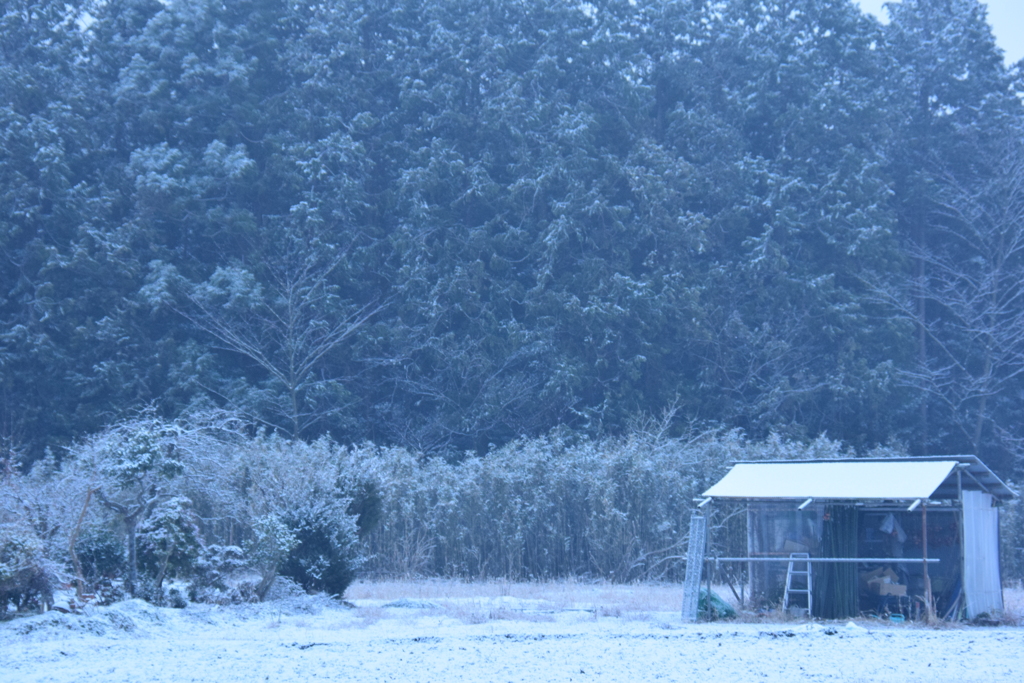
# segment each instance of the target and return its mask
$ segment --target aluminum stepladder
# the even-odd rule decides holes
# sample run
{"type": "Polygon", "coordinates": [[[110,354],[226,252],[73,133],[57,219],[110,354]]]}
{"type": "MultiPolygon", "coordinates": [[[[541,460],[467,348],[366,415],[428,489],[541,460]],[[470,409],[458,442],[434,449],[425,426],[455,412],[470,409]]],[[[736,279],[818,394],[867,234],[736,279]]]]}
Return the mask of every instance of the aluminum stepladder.
{"type": "Polygon", "coordinates": [[[806,596],[808,616],[813,616],[812,577],[811,566],[808,553],[791,553],[788,565],[783,604],[783,611],[789,608],[791,595],[802,594],[806,596]],[[804,587],[794,587],[793,582],[794,577],[804,578],[804,587]],[[804,570],[798,570],[793,567],[800,564],[804,565],[804,570]]]}

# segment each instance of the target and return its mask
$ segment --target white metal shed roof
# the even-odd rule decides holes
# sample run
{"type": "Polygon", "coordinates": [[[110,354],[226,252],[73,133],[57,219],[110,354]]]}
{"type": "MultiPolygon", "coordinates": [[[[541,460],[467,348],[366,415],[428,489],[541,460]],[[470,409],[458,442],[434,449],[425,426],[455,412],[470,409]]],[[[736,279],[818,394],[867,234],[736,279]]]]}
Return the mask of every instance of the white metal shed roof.
{"type": "Polygon", "coordinates": [[[952,473],[959,460],[888,460],[738,463],[716,484],[703,493],[704,497],[717,498],[766,499],[860,499],[911,500],[930,497],[952,473]]]}

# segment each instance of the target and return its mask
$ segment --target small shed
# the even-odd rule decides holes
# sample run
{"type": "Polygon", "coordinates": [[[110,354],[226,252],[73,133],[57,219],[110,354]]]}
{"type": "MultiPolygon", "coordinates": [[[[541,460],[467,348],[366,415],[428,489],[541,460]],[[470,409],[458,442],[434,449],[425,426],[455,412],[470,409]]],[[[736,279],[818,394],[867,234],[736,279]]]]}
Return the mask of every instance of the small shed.
{"type": "Polygon", "coordinates": [[[945,619],[999,614],[1003,610],[999,556],[999,504],[1013,497],[1012,491],[974,455],[905,458],[740,462],[703,494],[702,507],[714,501],[746,506],[747,556],[709,559],[746,563],[751,595],[756,604],[803,604],[815,617],[842,618],[865,612],[939,615],[945,619]],[[807,571],[802,583],[792,575],[807,571]]]}

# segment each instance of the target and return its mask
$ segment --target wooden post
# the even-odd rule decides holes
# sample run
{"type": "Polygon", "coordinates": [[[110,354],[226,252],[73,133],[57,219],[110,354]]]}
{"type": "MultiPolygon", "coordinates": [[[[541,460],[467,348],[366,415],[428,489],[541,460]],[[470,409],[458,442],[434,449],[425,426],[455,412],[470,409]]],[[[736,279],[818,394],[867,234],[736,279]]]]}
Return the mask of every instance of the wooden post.
{"type": "Polygon", "coordinates": [[[927,621],[932,624],[936,618],[930,579],[928,571],[928,545],[927,522],[927,503],[921,505],[922,513],[922,562],[927,621]]]}

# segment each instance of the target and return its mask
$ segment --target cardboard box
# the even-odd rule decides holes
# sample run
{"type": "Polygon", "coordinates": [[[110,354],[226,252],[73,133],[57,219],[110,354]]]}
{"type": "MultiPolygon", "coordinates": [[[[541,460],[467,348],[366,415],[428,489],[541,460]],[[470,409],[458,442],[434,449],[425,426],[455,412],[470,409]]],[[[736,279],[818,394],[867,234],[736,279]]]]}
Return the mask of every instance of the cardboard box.
{"type": "Polygon", "coordinates": [[[862,572],[859,577],[862,590],[873,595],[884,596],[888,595],[901,596],[906,595],[907,587],[898,583],[899,579],[898,575],[892,570],[888,568],[879,568],[868,572],[862,572]]]}
{"type": "Polygon", "coordinates": [[[878,568],[873,570],[860,573],[860,583],[865,584],[877,581],[883,581],[889,583],[898,583],[899,579],[897,574],[891,569],[887,568],[878,568]]]}
{"type": "Polygon", "coordinates": [[[892,595],[895,596],[905,596],[907,593],[907,587],[906,585],[873,581],[868,584],[869,590],[872,594],[882,596],[892,595]]]}
{"type": "Polygon", "coordinates": [[[784,543],[782,548],[783,552],[792,553],[806,553],[810,550],[807,545],[790,540],[787,539],[784,543]]]}

